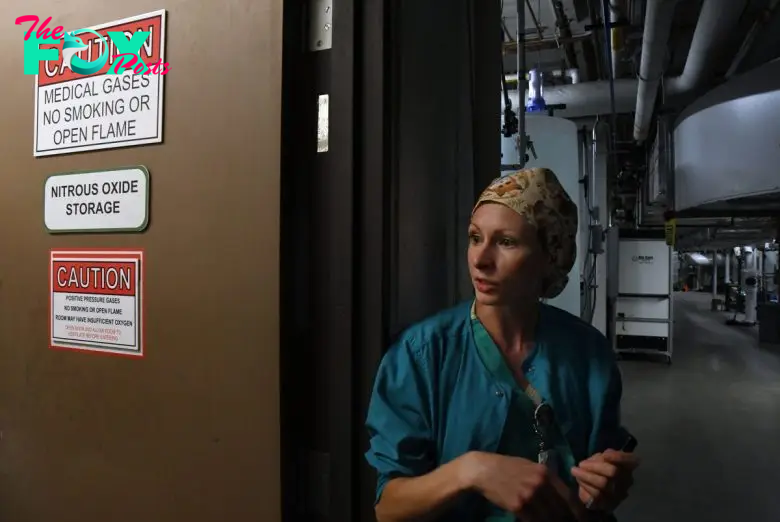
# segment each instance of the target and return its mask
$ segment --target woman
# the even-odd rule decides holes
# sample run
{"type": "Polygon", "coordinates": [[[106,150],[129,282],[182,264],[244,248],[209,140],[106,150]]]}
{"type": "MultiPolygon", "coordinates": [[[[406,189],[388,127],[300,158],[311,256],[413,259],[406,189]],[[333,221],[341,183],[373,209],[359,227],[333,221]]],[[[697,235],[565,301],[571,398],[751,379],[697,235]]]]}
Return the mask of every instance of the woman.
{"type": "Polygon", "coordinates": [[[576,256],[577,208],[550,169],[525,169],[494,181],[481,195],[474,208],[469,229],[468,261],[476,299],[411,326],[385,356],[378,371],[367,419],[371,445],[366,457],[378,473],[376,513],[379,522],[416,521],[420,520],[557,522],[593,519],[612,511],[627,494],[636,460],[631,454],[619,451],[627,434],[619,425],[621,380],[612,350],[603,335],[582,320],[559,309],[540,303],[540,298],[553,298],[564,289],[576,256]]]}

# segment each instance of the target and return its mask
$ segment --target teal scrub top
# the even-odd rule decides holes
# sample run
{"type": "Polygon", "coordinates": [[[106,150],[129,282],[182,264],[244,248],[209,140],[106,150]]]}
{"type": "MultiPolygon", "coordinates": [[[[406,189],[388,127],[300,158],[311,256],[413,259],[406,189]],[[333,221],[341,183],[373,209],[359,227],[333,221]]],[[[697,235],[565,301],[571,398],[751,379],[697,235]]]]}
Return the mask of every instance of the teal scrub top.
{"type": "MultiPolygon", "coordinates": [[[[393,478],[420,476],[470,451],[474,450],[506,454],[536,460],[538,445],[532,425],[534,403],[517,385],[498,348],[478,321],[472,321],[470,301],[430,317],[406,330],[384,356],[377,373],[366,422],[371,442],[365,457],[378,474],[376,497],[378,501],[387,482],[393,478]]],[[[579,461],[608,448],[618,448],[623,434],[620,425],[621,378],[612,349],[603,334],[580,319],[556,307],[541,304],[534,348],[523,363],[523,371],[536,395],[536,399],[551,404],[555,417],[555,447],[560,465],[559,475],[573,486],[569,469],[579,461]]],[[[446,522],[502,519],[500,511],[475,493],[464,494],[439,520],[446,522]]]]}

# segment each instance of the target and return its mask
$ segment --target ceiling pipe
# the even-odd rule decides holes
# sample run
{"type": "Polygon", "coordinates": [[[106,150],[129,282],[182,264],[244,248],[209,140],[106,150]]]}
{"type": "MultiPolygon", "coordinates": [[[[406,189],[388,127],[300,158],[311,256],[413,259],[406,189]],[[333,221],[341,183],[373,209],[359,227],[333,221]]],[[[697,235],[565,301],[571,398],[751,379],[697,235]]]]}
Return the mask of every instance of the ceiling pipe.
{"type": "MultiPolygon", "coordinates": [[[[683,254],[683,258],[690,264],[702,266],[711,266],[713,262],[713,254],[709,253],[704,254],[699,252],[688,252],[683,254]]],[[[717,265],[721,265],[725,264],[725,258],[722,254],[718,254],[716,258],[717,265]]]]}
{"type": "Polygon", "coordinates": [[[680,94],[689,92],[700,86],[702,81],[706,80],[711,64],[721,46],[727,41],[726,35],[731,34],[738,25],[748,0],[705,0],[702,7],[682,75],[666,80],[664,88],[669,94],[680,94]]]}
{"type": "MultiPolygon", "coordinates": [[[[635,113],[634,138],[638,143],[647,139],[660,83],[663,75],[663,70],[676,0],[647,0],[639,82],[635,113]]],[[[682,75],[664,81],[664,93],[671,96],[688,93],[699,87],[706,76],[713,56],[716,52],[719,44],[726,40],[724,36],[734,29],[745,6],[746,0],[704,0],[682,75]]]]}
{"type": "MultiPolygon", "coordinates": [[[[704,0],[683,74],[679,77],[666,79],[663,88],[665,95],[674,96],[687,93],[700,85],[717,42],[737,24],[746,0],[704,0]]],[[[591,81],[570,85],[545,87],[545,99],[548,105],[566,104],[567,108],[555,114],[569,118],[587,117],[610,113],[610,81],[591,81]]],[[[636,110],[634,137],[639,142],[646,140],[655,106],[655,101],[662,74],[661,70],[655,75],[645,75],[640,70],[640,79],[616,79],[615,84],[616,112],[625,114],[636,110]],[[640,98],[638,90],[641,84],[646,84],[640,98]]],[[[646,14],[641,68],[653,60],[661,64],[665,62],[668,38],[661,40],[654,36],[656,32],[646,14]],[[651,49],[648,41],[654,42],[651,49]],[[652,53],[648,59],[646,53],[652,53]]],[[[675,1],[671,0],[647,0],[647,13],[661,5],[672,4],[663,9],[670,11],[669,18],[671,18],[675,1]]]]}
{"type": "MultiPolygon", "coordinates": [[[[580,76],[579,69],[575,68],[570,68],[566,69],[557,69],[545,70],[547,69],[540,70],[543,78],[548,76],[557,77],[555,78],[568,77],[572,84],[580,83],[580,76]]],[[[505,74],[505,80],[509,86],[509,89],[516,89],[518,78],[518,74],[505,74]]],[[[529,81],[527,73],[525,81],[529,81]]]]}
{"type": "MultiPolygon", "coordinates": [[[[547,106],[565,104],[565,109],[555,111],[555,115],[566,118],[579,118],[611,113],[610,88],[609,81],[598,81],[596,82],[583,82],[567,85],[553,85],[544,87],[544,96],[547,106]]],[[[637,81],[633,79],[617,79],[615,83],[615,104],[617,113],[629,113],[634,109],[637,95],[637,81]]],[[[509,91],[509,96],[513,107],[523,106],[523,104],[518,105],[518,90],[509,91]]],[[[523,103],[524,103],[527,86],[524,82],[523,87],[523,103]]],[[[504,103],[502,99],[502,111],[504,103]]]]}
{"type": "Polygon", "coordinates": [[[609,0],[610,20],[611,27],[610,33],[612,60],[612,73],[614,78],[618,78],[622,76],[623,66],[623,52],[625,40],[624,28],[618,25],[621,20],[621,14],[625,8],[625,0],[609,0]]]}
{"type": "MultiPolygon", "coordinates": [[[[646,6],[644,33],[643,37],[638,87],[635,110],[634,139],[639,142],[644,141],[647,136],[649,126],[653,114],[655,101],[659,86],[663,75],[666,58],[666,51],[672,25],[677,0],[648,0],[646,6]]],[[[705,5],[712,2],[705,0],[705,5]]]]}
{"type": "MultiPolygon", "coordinates": [[[[566,41],[562,44],[563,52],[567,67],[572,68],[577,66],[577,56],[574,44],[569,41],[573,35],[571,29],[568,17],[566,15],[563,4],[560,0],[551,0],[553,11],[555,17],[558,34],[566,41]]],[[[528,7],[531,7],[530,0],[526,0],[528,7]]]]}

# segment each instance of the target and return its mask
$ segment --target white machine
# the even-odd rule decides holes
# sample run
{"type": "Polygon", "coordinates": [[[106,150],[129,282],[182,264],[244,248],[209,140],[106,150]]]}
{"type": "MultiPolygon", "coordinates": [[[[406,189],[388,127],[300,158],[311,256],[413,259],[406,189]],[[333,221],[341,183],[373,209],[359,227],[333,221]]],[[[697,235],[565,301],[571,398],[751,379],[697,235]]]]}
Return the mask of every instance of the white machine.
{"type": "Polygon", "coordinates": [[[667,362],[671,364],[672,354],[672,250],[663,239],[621,238],[618,243],[617,265],[618,277],[617,295],[614,301],[612,337],[613,347],[617,353],[641,353],[664,356],[667,362]]]}
{"type": "Polygon", "coordinates": [[[759,289],[757,274],[753,271],[744,271],[745,307],[745,316],[744,323],[755,325],[757,321],[758,289],[759,289]]]}

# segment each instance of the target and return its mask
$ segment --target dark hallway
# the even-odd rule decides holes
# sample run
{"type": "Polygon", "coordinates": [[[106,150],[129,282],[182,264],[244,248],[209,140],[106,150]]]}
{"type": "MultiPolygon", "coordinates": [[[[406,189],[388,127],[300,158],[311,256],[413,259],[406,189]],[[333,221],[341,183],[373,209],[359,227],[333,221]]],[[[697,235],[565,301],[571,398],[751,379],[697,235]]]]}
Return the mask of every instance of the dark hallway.
{"type": "Polygon", "coordinates": [[[726,314],[709,311],[709,293],[679,293],[675,296],[674,361],[672,366],[645,360],[627,360],[622,363],[624,378],[624,421],[641,442],[638,451],[643,460],[632,496],[618,512],[619,519],[632,522],[674,522],[693,521],[710,522],[773,521],[780,509],[776,488],[780,467],[780,355],[758,348],[757,330],[723,325],[726,314]]]}

